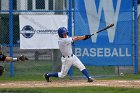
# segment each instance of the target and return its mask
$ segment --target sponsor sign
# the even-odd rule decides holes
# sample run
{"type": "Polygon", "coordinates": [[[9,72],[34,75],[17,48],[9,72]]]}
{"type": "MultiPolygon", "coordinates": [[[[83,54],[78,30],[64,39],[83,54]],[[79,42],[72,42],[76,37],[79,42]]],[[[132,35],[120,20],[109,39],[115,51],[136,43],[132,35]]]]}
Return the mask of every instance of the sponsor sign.
{"type": "Polygon", "coordinates": [[[59,27],[66,27],[67,29],[67,16],[65,15],[21,15],[19,16],[20,20],[20,48],[23,49],[56,49],[60,48],[58,46],[58,36],[57,31],[59,27]]]}
{"type": "Polygon", "coordinates": [[[75,17],[75,35],[82,35],[91,34],[103,28],[112,23],[114,24],[114,27],[110,28],[105,31],[95,35],[90,39],[85,41],[76,42],[74,45],[75,49],[75,53],[83,62],[84,63],[88,65],[132,65],[132,41],[133,35],[132,37],[133,29],[133,5],[132,0],[75,0],[75,12],[76,10],[75,17]]]}

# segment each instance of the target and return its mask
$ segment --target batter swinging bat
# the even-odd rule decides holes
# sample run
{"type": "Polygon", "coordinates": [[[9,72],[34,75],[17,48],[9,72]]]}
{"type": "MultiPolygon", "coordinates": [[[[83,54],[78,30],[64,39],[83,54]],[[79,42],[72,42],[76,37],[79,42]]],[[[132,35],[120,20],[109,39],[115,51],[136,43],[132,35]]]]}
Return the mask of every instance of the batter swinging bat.
{"type": "Polygon", "coordinates": [[[91,35],[91,36],[96,34],[97,33],[104,31],[114,26],[114,24],[111,24],[106,27],[92,34],[91,35]]]}

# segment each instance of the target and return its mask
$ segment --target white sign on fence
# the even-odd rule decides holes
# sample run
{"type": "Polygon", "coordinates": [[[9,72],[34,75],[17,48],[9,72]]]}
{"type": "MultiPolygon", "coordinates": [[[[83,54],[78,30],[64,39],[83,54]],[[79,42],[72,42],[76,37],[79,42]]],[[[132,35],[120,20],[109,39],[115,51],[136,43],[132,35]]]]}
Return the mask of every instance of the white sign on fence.
{"type": "Polygon", "coordinates": [[[58,38],[57,31],[59,27],[66,27],[67,29],[68,19],[66,15],[21,15],[19,16],[20,22],[20,48],[23,49],[56,49],[60,48],[58,46],[58,38]]]}

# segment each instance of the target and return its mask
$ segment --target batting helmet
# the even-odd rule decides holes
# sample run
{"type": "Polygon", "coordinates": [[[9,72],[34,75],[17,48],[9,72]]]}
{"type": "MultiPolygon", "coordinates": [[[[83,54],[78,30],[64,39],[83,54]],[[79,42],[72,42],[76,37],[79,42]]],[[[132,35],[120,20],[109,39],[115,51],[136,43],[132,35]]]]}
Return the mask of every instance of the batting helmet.
{"type": "Polygon", "coordinates": [[[64,27],[60,27],[58,30],[58,33],[59,37],[64,38],[63,36],[64,34],[68,34],[68,30],[64,27]]]}

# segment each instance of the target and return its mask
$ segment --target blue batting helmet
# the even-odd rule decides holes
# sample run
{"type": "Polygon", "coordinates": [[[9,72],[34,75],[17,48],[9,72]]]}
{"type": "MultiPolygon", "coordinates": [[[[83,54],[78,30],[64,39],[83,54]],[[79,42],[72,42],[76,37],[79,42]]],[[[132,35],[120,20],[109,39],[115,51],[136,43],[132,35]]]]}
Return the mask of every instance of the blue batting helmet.
{"type": "Polygon", "coordinates": [[[63,35],[69,32],[68,31],[65,27],[61,27],[58,29],[58,33],[59,37],[64,38],[63,35]]]}

